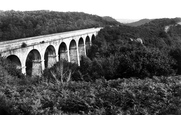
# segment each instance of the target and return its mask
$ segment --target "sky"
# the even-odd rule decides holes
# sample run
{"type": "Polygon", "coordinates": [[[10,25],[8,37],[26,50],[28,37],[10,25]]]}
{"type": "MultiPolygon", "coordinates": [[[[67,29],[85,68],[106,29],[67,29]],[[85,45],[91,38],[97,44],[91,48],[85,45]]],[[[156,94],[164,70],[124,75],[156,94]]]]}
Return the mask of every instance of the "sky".
{"type": "Polygon", "coordinates": [[[179,0],[0,0],[0,10],[6,11],[9,10],[22,11],[43,10],[57,11],[64,12],[70,11],[79,12],[83,12],[91,14],[93,14],[101,16],[110,16],[116,19],[140,19],[147,18],[151,19],[160,18],[170,18],[181,17],[181,5],[181,1],[179,0]]]}

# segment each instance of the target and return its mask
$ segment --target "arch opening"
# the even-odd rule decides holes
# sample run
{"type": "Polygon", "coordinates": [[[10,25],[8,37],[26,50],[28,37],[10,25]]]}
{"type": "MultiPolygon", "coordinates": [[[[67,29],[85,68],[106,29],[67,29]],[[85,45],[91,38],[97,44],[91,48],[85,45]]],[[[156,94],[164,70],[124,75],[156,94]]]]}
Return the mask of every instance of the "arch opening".
{"type": "Polygon", "coordinates": [[[80,58],[78,59],[81,59],[81,56],[85,56],[84,46],[84,42],[82,36],[79,40],[78,44],[79,52],[79,56],[80,58]]]}
{"type": "Polygon", "coordinates": [[[42,69],[41,62],[41,57],[39,51],[35,49],[34,49],[30,51],[27,57],[26,62],[26,74],[29,76],[40,76],[41,74],[42,69]]]}
{"type": "Polygon", "coordinates": [[[92,44],[94,44],[95,40],[95,35],[93,34],[91,38],[92,44]]]}
{"type": "Polygon", "coordinates": [[[22,68],[21,65],[22,67],[20,59],[15,55],[11,55],[7,57],[7,61],[8,60],[15,65],[17,69],[21,69],[22,68]]]}
{"type": "Polygon", "coordinates": [[[53,66],[56,62],[56,55],[55,48],[51,45],[49,45],[46,49],[44,57],[45,68],[48,68],[53,66]]]}
{"type": "Polygon", "coordinates": [[[85,43],[86,45],[86,53],[87,55],[90,48],[90,37],[88,36],[87,35],[85,43]]]}
{"type": "Polygon", "coordinates": [[[73,40],[70,42],[69,50],[70,60],[70,62],[74,63],[78,63],[77,55],[77,51],[76,42],[77,41],[73,40]]]}
{"type": "Polygon", "coordinates": [[[59,61],[64,60],[68,60],[67,47],[65,43],[63,42],[62,42],[59,47],[58,56],[59,54],[59,61]]]}

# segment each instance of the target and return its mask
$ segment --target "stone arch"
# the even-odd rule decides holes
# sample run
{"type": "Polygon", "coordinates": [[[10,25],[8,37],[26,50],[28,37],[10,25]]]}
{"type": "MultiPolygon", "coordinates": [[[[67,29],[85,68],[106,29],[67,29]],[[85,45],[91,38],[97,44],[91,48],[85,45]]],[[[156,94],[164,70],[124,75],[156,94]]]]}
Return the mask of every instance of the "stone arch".
{"type": "Polygon", "coordinates": [[[56,63],[56,52],[54,46],[50,45],[46,48],[44,58],[45,68],[48,68],[52,66],[56,63]]]}
{"type": "Polygon", "coordinates": [[[15,55],[10,55],[7,57],[7,61],[8,60],[14,64],[15,64],[17,69],[21,69],[22,65],[20,59],[15,55]]]}
{"type": "Polygon", "coordinates": [[[67,47],[67,45],[63,42],[62,42],[59,47],[58,53],[59,57],[59,61],[62,60],[67,60],[68,61],[67,47]]]}
{"type": "Polygon", "coordinates": [[[81,56],[85,56],[84,47],[84,41],[82,37],[79,39],[78,46],[79,52],[79,56],[80,58],[78,59],[81,59],[81,56]]]}
{"type": "Polygon", "coordinates": [[[90,37],[88,35],[85,40],[86,49],[86,53],[87,55],[90,48],[91,42],[90,41],[90,37]]]}
{"type": "Polygon", "coordinates": [[[91,43],[94,44],[95,39],[95,35],[93,34],[91,38],[91,43]]]}
{"type": "Polygon", "coordinates": [[[28,55],[26,59],[26,74],[29,76],[40,76],[41,74],[42,69],[41,62],[41,56],[39,51],[35,49],[31,50],[28,54],[28,55]]]}
{"type": "Polygon", "coordinates": [[[69,47],[69,48],[70,62],[74,63],[78,63],[77,54],[77,50],[76,41],[75,40],[71,40],[69,47]]]}

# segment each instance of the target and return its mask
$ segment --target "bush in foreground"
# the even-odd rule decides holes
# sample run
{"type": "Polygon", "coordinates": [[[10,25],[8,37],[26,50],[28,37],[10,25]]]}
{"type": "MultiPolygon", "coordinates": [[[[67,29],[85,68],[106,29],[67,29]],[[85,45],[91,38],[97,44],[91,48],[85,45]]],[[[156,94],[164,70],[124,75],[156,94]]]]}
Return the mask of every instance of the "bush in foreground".
{"type": "Polygon", "coordinates": [[[72,81],[64,85],[60,84],[46,83],[41,83],[33,85],[22,85],[14,86],[9,84],[4,87],[0,87],[0,96],[1,108],[5,111],[10,115],[34,115],[65,114],[76,114],[93,115],[91,114],[100,115],[115,115],[119,114],[130,115],[155,115],[153,114],[162,115],[168,115],[172,114],[177,115],[181,114],[181,76],[170,77],[155,77],[152,79],[148,78],[144,79],[137,79],[133,78],[125,79],[112,80],[108,81],[104,79],[100,80],[96,80],[94,83],[81,81],[79,82],[74,82],[72,81]]]}

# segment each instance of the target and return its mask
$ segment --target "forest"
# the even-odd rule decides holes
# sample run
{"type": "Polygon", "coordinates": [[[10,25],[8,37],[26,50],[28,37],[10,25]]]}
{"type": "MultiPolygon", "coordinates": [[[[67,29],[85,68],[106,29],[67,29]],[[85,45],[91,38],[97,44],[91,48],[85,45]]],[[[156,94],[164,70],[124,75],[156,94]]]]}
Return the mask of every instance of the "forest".
{"type": "MultiPolygon", "coordinates": [[[[41,77],[28,77],[24,75],[12,65],[13,64],[4,58],[0,58],[0,114],[7,115],[180,115],[181,113],[181,32],[181,25],[177,24],[180,22],[180,18],[168,19],[166,18],[153,20],[146,24],[135,27],[124,25],[117,22],[106,22],[104,18],[99,18],[100,25],[95,25],[104,27],[98,34],[91,47],[88,52],[87,57],[81,57],[80,67],[74,63],[70,63],[64,60],[56,63],[53,67],[45,69],[41,77]],[[169,30],[164,28],[169,25],[169,30]]],[[[8,38],[5,33],[4,36],[4,39],[8,38]]],[[[51,24],[48,29],[52,30],[51,24]]],[[[1,28],[4,33],[8,32],[1,28]]],[[[40,27],[44,27],[43,23],[40,27]]],[[[46,13],[47,16],[50,13],[46,13]]]]}
{"type": "Polygon", "coordinates": [[[74,30],[90,28],[95,27],[103,27],[107,25],[119,25],[120,23],[114,20],[107,20],[107,18],[102,17],[95,15],[88,14],[81,12],[64,12],[48,11],[44,10],[40,11],[15,11],[11,10],[13,11],[0,11],[0,41],[12,40],[14,39],[30,37],[34,36],[50,34],[74,30]]]}

